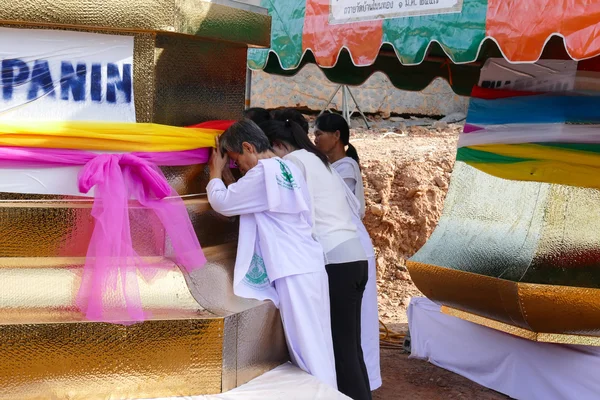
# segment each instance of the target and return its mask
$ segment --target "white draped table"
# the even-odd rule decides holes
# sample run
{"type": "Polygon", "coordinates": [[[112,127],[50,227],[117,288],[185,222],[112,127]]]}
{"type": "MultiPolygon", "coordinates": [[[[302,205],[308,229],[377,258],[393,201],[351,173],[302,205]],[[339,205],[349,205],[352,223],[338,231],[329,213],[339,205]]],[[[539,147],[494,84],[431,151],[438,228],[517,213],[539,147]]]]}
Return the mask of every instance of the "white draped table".
{"type": "Polygon", "coordinates": [[[412,357],[426,360],[433,364],[463,376],[481,385],[516,399],[529,400],[600,400],[600,347],[595,347],[541,343],[527,340],[440,313],[440,306],[425,298],[413,298],[409,306],[408,315],[411,338],[412,357]]]}

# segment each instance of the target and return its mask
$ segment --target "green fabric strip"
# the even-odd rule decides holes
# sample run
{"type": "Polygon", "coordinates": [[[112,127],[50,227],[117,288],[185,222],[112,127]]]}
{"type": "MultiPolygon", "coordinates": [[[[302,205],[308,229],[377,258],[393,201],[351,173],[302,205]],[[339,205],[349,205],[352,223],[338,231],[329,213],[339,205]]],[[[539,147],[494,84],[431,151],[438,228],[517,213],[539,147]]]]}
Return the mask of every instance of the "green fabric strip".
{"type": "Polygon", "coordinates": [[[248,66],[252,69],[262,69],[266,66],[270,50],[274,51],[277,55],[283,69],[289,69],[298,67],[302,57],[302,39],[305,11],[305,0],[261,0],[261,6],[269,10],[269,14],[272,18],[271,35],[271,49],[249,49],[248,54],[248,66]]]}
{"type": "Polygon", "coordinates": [[[535,161],[535,159],[522,158],[499,155],[494,153],[478,150],[467,147],[460,147],[457,152],[456,160],[468,163],[484,163],[505,164],[509,164],[528,161],[535,161]]]}
{"type": "Polygon", "coordinates": [[[563,149],[570,150],[580,151],[588,153],[600,153],[600,144],[592,143],[560,143],[544,142],[539,143],[534,143],[534,144],[543,146],[563,149]]]}
{"type": "Polygon", "coordinates": [[[402,64],[414,64],[423,61],[430,42],[435,41],[439,42],[444,50],[454,62],[460,62],[475,61],[479,47],[486,35],[487,0],[464,0],[461,13],[386,19],[383,23],[383,42],[390,42],[397,51],[402,64]]]}

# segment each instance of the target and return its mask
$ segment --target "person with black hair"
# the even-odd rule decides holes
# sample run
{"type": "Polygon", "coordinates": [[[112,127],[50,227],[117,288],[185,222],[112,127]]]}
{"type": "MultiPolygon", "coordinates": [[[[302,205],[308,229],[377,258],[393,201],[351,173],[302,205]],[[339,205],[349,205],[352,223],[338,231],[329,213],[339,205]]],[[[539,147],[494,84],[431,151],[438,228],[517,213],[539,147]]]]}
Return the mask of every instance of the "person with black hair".
{"type": "Polygon", "coordinates": [[[312,213],[314,217],[313,234],[323,247],[329,282],[331,313],[331,324],[337,376],[338,390],[355,400],[371,400],[371,394],[367,370],[364,362],[361,344],[361,307],[363,294],[368,278],[368,263],[352,216],[358,213],[358,203],[341,178],[330,166],[326,156],[311,142],[303,128],[294,121],[269,121],[260,125],[277,155],[296,165],[306,180],[312,204],[312,213]]]}
{"type": "Polygon", "coordinates": [[[271,115],[269,111],[263,108],[257,107],[253,107],[255,108],[250,108],[244,111],[244,118],[252,121],[258,125],[266,121],[271,120],[271,115]]]}
{"type": "Polygon", "coordinates": [[[249,120],[243,120],[232,125],[218,140],[209,164],[211,178],[207,188],[208,200],[215,211],[225,216],[240,216],[238,249],[235,263],[233,289],[237,296],[262,300],[270,300],[279,308],[291,360],[296,365],[337,390],[337,385],[331,328],[328,278],[325,268],[322,246],[313,238],[310,202],[307,186],[301,174],[293,163],[282,160],[275,155],[267,137],[256,124],[249,120]],[[236,162],[245,175],[236,182],[226,187],[222,179],[222,171],[226,168],[228,156],[236,162]]]}
{"type": "Polygon", "coordinates": [[[349,188],[359,201],[360,207],[359,218],[355,218],[355,223],[358,227],[360,239],[367,256],[369,265],[368,282],[364,293],[362,307],[362,347],[369,377],[371,390],[375,390],[381,386],[379,326],[375,253],[369,234],[362,221],[365,214],[365,205],[363,181],[359,165],[359,158],[356,150],[349,142],[350,131],[347,122],[342,116],[335,114],[324,114],[317,118],[315,125],[315,144],[322,152],[326,153],[333,167],[340,175],[349,188]]]}
{"type": "Polygon", "coordinates": [[[288,120],[297,123],[304,131],[307,135],[309,131],[309,124],[307,120],[302,113],[295,109],[290,108],[286,108],[282,110],[275,110],[273,113],[272,119],[284,122],[288,120]]]}

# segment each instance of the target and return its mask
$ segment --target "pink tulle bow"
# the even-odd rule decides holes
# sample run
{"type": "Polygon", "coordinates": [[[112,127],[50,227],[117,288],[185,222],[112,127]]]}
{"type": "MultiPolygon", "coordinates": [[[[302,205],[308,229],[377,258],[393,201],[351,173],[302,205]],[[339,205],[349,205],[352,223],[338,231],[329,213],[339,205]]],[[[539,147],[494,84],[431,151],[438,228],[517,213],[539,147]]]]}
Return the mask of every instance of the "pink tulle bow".
{"type": "Polygon", "coordinates": [[[76,300],[77,306],[85,313],[87,320],[127,324],[143,321],[149,317],[142,305],[138,283],[138,273],[149,279],[157,272],[161,265],[151,265],[140,257],[134,249],[131,236],[129,211],[131,199],[136,199],[141,208],[153,210],[170,241],[177,264],[189,272],[203,266],[206,261],[183,201],[171,187],[157,165],[186,165],[206,163],[210,156],[210,149],[199,149],[187,151],[155,153],[99,154],[77,150],[0,147],[0,166],[36,167],[83,165],[78,182],[80,191],[85,194],[94,187],[95,191],[92,213],[95,223],[88,249],[81,283],[76,300]]]}

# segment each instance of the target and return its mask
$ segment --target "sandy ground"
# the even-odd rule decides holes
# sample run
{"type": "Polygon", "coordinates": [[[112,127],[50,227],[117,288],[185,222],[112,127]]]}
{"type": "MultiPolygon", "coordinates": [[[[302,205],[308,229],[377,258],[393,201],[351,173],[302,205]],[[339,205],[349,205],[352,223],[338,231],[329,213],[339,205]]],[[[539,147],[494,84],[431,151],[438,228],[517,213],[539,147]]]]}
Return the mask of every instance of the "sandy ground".
{"type": "Polygon", "coordinates": [[[507,400],[507,397],[478,385],[461,376],[437,367],[425,361],[413,359],[409,359],[408,354],[404,354],[396,350],[383,349],[381,355],[381,362],[383,386],[373,393],[373,400],[450,400],[454,399],[469,400],[507,400]]]}

